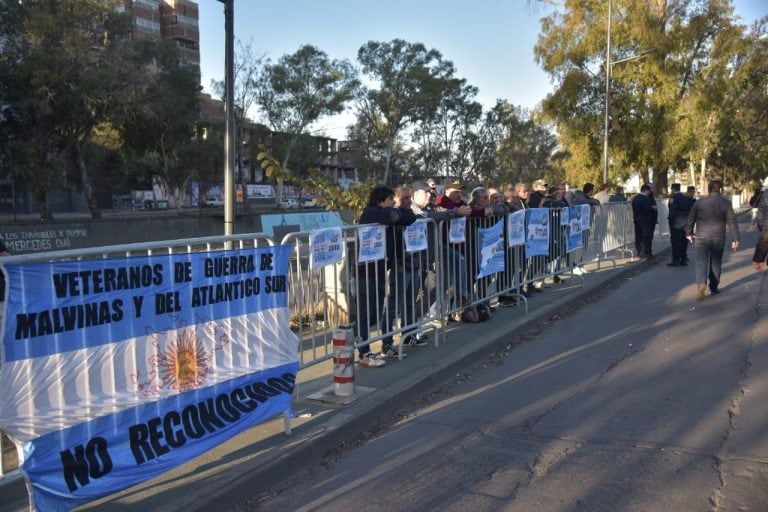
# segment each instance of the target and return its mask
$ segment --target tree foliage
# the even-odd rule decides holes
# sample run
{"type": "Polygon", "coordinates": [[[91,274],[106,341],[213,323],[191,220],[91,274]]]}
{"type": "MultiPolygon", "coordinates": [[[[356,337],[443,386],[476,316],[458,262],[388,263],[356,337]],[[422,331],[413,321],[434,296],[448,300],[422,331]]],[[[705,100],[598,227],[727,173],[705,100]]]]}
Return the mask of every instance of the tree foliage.
{"type": "Polygon", "coordinates": [[[270,126],[274,130],[288,135],[285,145],[279,148],[273,148],[280,156],[283,167],[288,168],[292,151],[300,136],[314,123],[325,116],[343,112],[347,103],[352,99],[359,84],[354,69],[347,61],[330,59],[326,53],[310,45],[304,45],[293,54],[282,56],[276,64],[266,63],[257,85],[257,101],[270,126]]]}
{"type": "Polygon", "coordinates": [[[453,63],[445,61],[437,50],[428,50],[422,43],[412,43],[399,39],[389,42],[369,41],[358,50],[358,57],[363,73],[376,83],[376,88],[369,88],[360,94],[358,110],[358,124],[363,124],[376,135],[372,138],[384,141],[384,160],[381,181],[388,182],[390,175],[390,167],[394,150],[403,131],[421,121],[425,121],[434,117],[448,85],[454,74],[453,63]]]}
{"type": "Polygon", "coordinates": [[[121,109],[112,119],[122,136],[125,148],[136,154],[152,154],[157,160],[159,173],[176,196],[178,206],[180,193],[194,176],[190,174],[188,152],[197,152],[200,146],[194,130],[199,117],[198,97],[199,87],[194,69],[179,66],[175,47],[165,40],[143,39],[134,44],[131,58],[135,71],[129,79],[136,85],[126,92],[121,109]]]}
{"type": "MultiPolygon", "coordinates": [[[[685,166],[685,162],[711,157],[717,143],[716,128],[724,113],[721,100],[732,72],[732,64],[741,40],[741,29],[733,23],[733,11],[729,0],[679,0],[659,1],[637,0],[613,0],[612,62],[623,61],[611,66],[610,131],[611,180],[622,180],[637,172],[648,180],[648,167],[658,171],[685,166]]],[[[556,90],[542,104],[545,118],[555,124],[561,145],[570,153],[564,167],[569,175],[598,180],[601,173],[604,104],[605,100],[605,52],[607,29],[607,2],[595,0],[582,1],[568,0],[560,10],[542,20],[542,30],[535,51],[537,61],[556,83],[556,90]]],[[[665,172],[657,172],[658,185],[664,185],[665,172]]]]}
{"type": "Polygon", "coordinates": [[[4,43],[1,47],[4,77],[3,92],[12,126],[6,126],[5,130],[14,130],[14,169],[21,182],[31,189],[45,218],[52,218],[47,202],[47,191],[54,185],[63,181],[65,165],[73,170],[85,195],[92,216],[96,218],[101,215],[93,195],[90,174],[84,155],[96,126],[103,122],[123,89],[123,77],[120,71],[130,18],[116,11],[110,0],[61,0],[57,2],[32,1],[5,5],[18,24],[12,27],[3,23],[4,43]]]}

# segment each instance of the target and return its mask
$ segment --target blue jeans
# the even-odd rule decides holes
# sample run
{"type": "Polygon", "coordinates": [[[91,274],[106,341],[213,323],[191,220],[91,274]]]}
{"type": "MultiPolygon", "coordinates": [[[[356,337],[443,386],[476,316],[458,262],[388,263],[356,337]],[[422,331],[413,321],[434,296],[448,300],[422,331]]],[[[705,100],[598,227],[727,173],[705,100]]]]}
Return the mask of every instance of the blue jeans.
{"type": "Polygon", "coordinates": [[[698,237],[695,239],[696,251],[696,281],[697,285],[706,285],[708,280],[710,289],[717,290],[720,281],[722,260],[725,242],[725,238],[706,238],[698,237]]]}

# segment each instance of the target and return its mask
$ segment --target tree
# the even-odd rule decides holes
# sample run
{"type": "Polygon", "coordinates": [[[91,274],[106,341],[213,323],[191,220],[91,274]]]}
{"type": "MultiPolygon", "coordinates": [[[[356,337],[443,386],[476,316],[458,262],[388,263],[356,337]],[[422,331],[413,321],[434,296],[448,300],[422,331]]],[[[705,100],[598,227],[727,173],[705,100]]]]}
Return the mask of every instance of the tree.
{"type": "Polygon", "coordinates": [[[40,207],[43,218],[52,219],[47,203],[47,190],[54,184],[62,181],[62,165],[66,162],[75,170],[92,216],[97,219],[102,215],[94,198],[85,152],[94,130],[106,117],[113,99],[120,96],[123,89],[122,75],[119,71],[130,26],[130,17],[116,11],[111,0],[62,0],[55,2],[31,1],[17,7],[5,5],[20,23],[4,41],[1,51],[4,56],[4,93],[13,116],[17,137],[14,143],[21,155],[16,166],[21,178],[31,189],[40,207]]]}
{"type": "Polygon", "coordinates": [[[158,161],[160,174],[174,193],[178,208],[181,202],[180,198],[192,176],[183,156],[197,146],[195,128],[199,115],[198,97],[199,89],[196,73],[193,69],[178,65],[178,57],[175,47],[165,40],[144,39],[136,42],[132,56],[136,72],[131,77],[131,82],[137,85],[125,99],[123,108],[113,119],[123,138],[126,148],[137,154],[152,154],[158,161]]]}
{"type": "Polygon", "coordinates": [[[441,54],[436,49],[429,50],[421,43],[410,43],[400,39],[396,39],[388,43],[370,41],[358,50],[358,60],[362,66],[363,72],[377,83],[378,89],[370,89],[362,92],[358,108],[359,123],[364,123],[371,130],[375,130],[379,138],[385,141],[384,167],[382,181],[388,182],[393,152],[404,129],[420,120],[424,120],[434,116],[448,80],[453,77],[454,67],[450,61],[444,61],[441,54]]]}
{"type": "Polygon", "coordinates": [[[325,116],[343,112],[347,103],[354,97],[354,93],[359,85],[354,69],[346,60],[330,60],[326,54],[312,45],[304,45],[293,54],[282,56],[276,64],[267,63],[257,84],[257,101],[269,125],[274,131],[286,134],[286,142],[279,147],[272,148],[280,157],[283,168],[288,168],[292,152],[299,141],[299,137],[314,123],[325,116]]]}
{"type": "Polygon", "coordinates": [[[417,153],[422,163],[422,173],[427,176],[440,173],[446,176],[459,176],[465,173],[476,174],[477,170],[473,168],[472,159],[468,157],[466,143],[476,138],[475,131],[483,113],[481,104],[473,100],[477,94],[477,88],[466,83],[464,79],[453,78],[444,80],[442,90],[435,91],[437,104],[435,110],[427,110],[425,118],[416,120],[413,141],[421,145],[417,153]]]}
{"type": "MultiPolygon", "coordinates": [[[[610,140],[610,156],[615,165],[611,170],[614,179],[625,179],[637,171],[648,180],[647,169],[664,170],[696,154],[703,157],[707,150],[693,146],[711,137],[706,133],[713,125],[714,117],[704,123],[696,122],[689,127],[681,126],[680,121],[691,117],[700,101],[706,80],[719,74],[728,57],[715,51],[728,48],[723,43],[734,36],[731,23],[732,11],[729,0],[710,0],[706,2],[691,0],[613,0],[612,61],[631,60],[611,67],[610,140]],[[681,127],[689,133],[681,135],[681,127]]],[[[556,90],[543,101],[543,116],[556,125],[560,143],[570,155],[565,165],[568,175],[597,180],[600,176],[602,152],[605,76],[604,66],[607,18],[607,2],[595,0],[583,1],[568,0],[563,9],[542,20],[542,31],[535,49],[536,59],[557,83],[556,90]]],[[[665,184],[666,172],[657,172],[657,186],[665,184]]]]}
{"type": "Polygon", "coordinates": [[[563,177],[554,175],[550,160],[556,148],[556,138],[547,128],[537,123],[530,112],[515,106],[505,101],[499,100],[489,114],[489,118],[495,123],[499,130],[497,151],[498,165],[498,180],[511,183],[520,182],[529,182],[546,177],[551,182],[563,177]]]}
{"type": "Polygon", "coordinates": [[[720,116],[713,130],[717,135],[717,144],[709,156],[719,168],[730,171],[731,181],[750,189],[764,181],[768,175],[768,36],[768,16],[754,25],[746,36],[739,40],[740,45],[736,56],[730,63],[731,72],[722,83],[722,94],[718,97],[722,111],[729,115],[720,116]]]}
{"type": "MultiPolygon", "coordinates": [[[[252,176],[246,176],[245,171],[249,166],[249,157],[246,143],[246,130],[247,120],[258,99],[258,92],[257,88],[266,58],[265,53],[256,53],[253,48],[253,42],[244,43],[238,39],[234,59],[234,96],[233,100],[237,127],[236,131],[239,135],[238,139],[239,143],[235,144],[237,165],[240,172],[240,179],[241,183],[252,180],[252,176]]],[[[225,100],[225,86],[224,81],[211,81],[212,87],[221,98],[225,100]]]]}

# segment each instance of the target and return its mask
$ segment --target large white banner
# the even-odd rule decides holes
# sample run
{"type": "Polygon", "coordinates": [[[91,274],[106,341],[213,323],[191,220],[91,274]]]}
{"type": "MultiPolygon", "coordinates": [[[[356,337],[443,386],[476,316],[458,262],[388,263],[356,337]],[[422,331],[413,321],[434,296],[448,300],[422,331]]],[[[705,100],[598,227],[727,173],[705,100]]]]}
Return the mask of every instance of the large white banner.
{"type": "Polygon", "coordinates": [[[8,288],[2,344],[0,428],[24,443],[25,461],[22,469],[29,481],[35,506],[43,510],[67,510],[158,475],[201,454],[250,427],[281,412],[289,411],[298,365],[298,340],[290,329],[287,302],[289,246],[271,248],[32,264],[5,265],[8,288]]]}

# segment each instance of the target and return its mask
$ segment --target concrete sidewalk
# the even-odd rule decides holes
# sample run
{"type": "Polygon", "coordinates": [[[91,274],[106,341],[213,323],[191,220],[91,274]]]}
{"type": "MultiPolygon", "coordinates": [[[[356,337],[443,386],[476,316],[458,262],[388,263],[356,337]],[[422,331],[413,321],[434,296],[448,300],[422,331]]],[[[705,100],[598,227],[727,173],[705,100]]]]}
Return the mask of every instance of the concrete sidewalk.
{"type": "MultiPolygon", "coordinates": [[[[273,485],[291,475],[309,460],[317,458],[394,411],[408,397],[431,384],[455,375],[465,366],[487,356],[500,346],[506,349],[517,341],[532,337],[551,318],[584,304],[589,298],[654,265],[667,264],[669,249],[668,238],[664,237],[653,241],[657,256],[650,261],[619,259],[588,264],[588,275],[564,277],[563,282],[551,285],[528,300],[528,314],[520,307],[499,307],[488,322],[476,324],[449,323],[446,339],[439,346],[413,347],[408,350],[408,357],[402,360],[388,359],[386,367],[378,369],[355,367],[356,386],[373,389],[345,407],[307,400],[308,396],[332,385],[332,362],[328,361],[301,371],[294,406],[297,417],[292,420],[292,435],[283,434],[283,418],[278,417],[239,435],[225,444],[162,476],[86,506],[87,510],[163,511],[216,510],[232,509],[242,500],[266,491],[273,485]]],[[[3,501],[0,512],[28,510],[28,501],[23,480],[2,487],[3,501]]]]}

